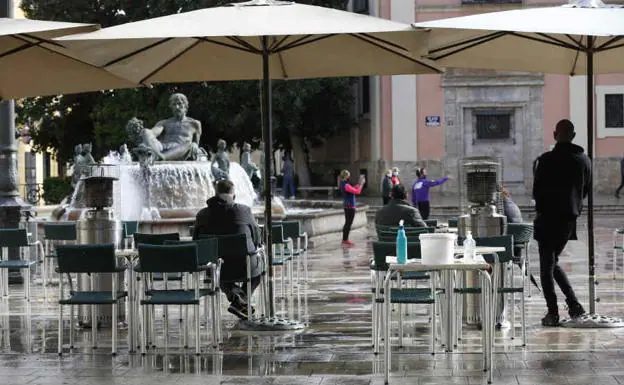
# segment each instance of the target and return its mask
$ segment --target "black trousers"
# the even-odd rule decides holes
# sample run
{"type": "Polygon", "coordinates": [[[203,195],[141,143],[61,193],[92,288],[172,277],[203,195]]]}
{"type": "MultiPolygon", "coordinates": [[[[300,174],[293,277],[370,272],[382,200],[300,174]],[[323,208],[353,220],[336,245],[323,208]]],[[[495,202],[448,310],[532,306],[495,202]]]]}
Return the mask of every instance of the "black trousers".
{"type": "MultiPolygon", "coordinates": [[[[248,302],[247,293],[247,283],[245,280],[240,287],[238,282],[230,281],[221,281],[220,286],[221,290],[225,293],[227,298],[230,303],[237,301],[242,301],[243,306],[248,302]]],[[[261,275],[251,278],[251,292],[253,296],[253,294],[261,282],[261,275]]]]}
{"type": "Polygon", "coordinates": [[[383,204],[383,205],[387,205],[390,200],[390,197],[384,196],[383,198],[382,196],[383,204]]]}
{"type": "Polygon", "coordinates": [[[616,190],[615,195],[619,195],[622,188],[624,188],[624,175],[622,175],[621,180],[621,182],[619,186],[616,190]]]}
{"type": "Polygon", "coordinates": [[[349,208],[345,207],[344,209],[345,217],[345,223],[343,227],[343,241],[345,241],[349,239],[349,234],[354,220],[355,212],[356,212],[355,208],[349,208]]]}
{"type": "Polygon", "coordinates": [[[430,212],[430,202],[428,201],[419,201],[417,204],[420,213],[423,220],[425,220],[429,218],[430,212]]]}
{"type": "Polygon", "coordinates": [[[560,255],[564,249],[569,238],[569,234],[560,234],[552,237],[543,237],[543,239],[538,239],[538,244],[540,260],[540,273],[542,289],[546,302],[549,313],[553,313],[558,314],[558,309],[557,298],[554,284],[556,282],[565,296],[568,306],[578,304],[578,300],[570,283],[565,272],[558,264],[560,255]]]}

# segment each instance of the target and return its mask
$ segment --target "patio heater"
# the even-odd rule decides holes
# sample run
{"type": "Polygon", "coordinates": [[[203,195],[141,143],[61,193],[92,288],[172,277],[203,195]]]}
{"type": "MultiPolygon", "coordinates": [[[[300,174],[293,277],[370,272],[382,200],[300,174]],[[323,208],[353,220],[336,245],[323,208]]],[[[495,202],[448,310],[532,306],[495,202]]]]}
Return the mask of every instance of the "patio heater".
{"type": "MultiPolygon", "coordinates": [[[[460,160],[459,168],[460,172],[460,203],[464,214],[458,218],[458,235],[463,238],[469,230],[473,237],[499,236],[506,234],[506,217],[498,212],[502,210],[502,200],[500,194],[500,188],[502,184],[502,160],[492,157],[467,157],[460,160]]],[[[473,295],[464,295],[463,320],[467,325],[481,325],[479,296],[473,295]]],[[[464,282],[471,287],[479,287],[479,278],[476,272],[466,272],[464,276],[464,282]]],[[[497,324],[501,325],[505,323],[504,303],[501,295],[501,301],[497,308],[497,324]]],[[[504,269],[501,265],[498,276],[501,281],[504,269]]]]}
{"type": "MultiPolygon", "coordinates": [[[[122,222],[117,218],[113,208],[114,184],[119,178],[119,167],[114,165],[94,165],[83,168],[84,202],[86,208],[76,223],[78,244],[113,244],[119,249],[123,238],[123,229],[122,222]]],[[[96,274],[90,275],[82,274],[78,282],[79,290],[87,290],[90,286],[90,281],[93,280],[93,290],[100,291],[112,291],[112,279],[111,274],[96,274]]],[[[97,326],[112,326],[112,305],[99,305],[96,312],[97,316],[97,326]]],[[[93,323],[89,306],[81,306],[79,310],[79,325],[83,327],[91,327],[93,323]]],[[[125,308],[120,306],[118,316],[122,320],[125,316],[125,308]]],[[[118,287],[123,287],[123,278],[120,274],[118,287]]]]}

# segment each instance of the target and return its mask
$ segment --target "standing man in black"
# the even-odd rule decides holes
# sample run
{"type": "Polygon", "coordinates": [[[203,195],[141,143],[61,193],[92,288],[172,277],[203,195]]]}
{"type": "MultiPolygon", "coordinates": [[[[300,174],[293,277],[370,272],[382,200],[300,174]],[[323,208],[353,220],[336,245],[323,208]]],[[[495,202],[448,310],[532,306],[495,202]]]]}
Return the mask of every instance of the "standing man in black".
{"type": "Polygon", "coordinates": [[[536,206],[536,218],[534,224],[534,238],[538,241],[540,260],[540,270],[541,282],[548,310],[542,321],[543,326],[559,326],[558,307],[554,284],[555,280],[565,296],[569,314],[571,318],[579,317],[585,313],[574,292],[563,269],[558,265],[559,257],[568,240],[576,240],[576,219],[581,214],[583,202],[591,187],[589,183],[591,172],[590,160],[584,153],[583,147],[571,143],[575,136],[574,125],[566,118],[557,123],[554,133],[556,144],[552,150],[541,155],[534,163],[534,174],[533,195],[536,206]]]}

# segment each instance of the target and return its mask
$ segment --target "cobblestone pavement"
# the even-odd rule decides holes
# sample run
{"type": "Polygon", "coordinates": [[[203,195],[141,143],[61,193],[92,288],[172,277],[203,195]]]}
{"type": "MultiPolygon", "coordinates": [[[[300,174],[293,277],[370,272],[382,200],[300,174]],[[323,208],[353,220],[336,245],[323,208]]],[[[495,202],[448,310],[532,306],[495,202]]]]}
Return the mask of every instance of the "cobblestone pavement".
{"type": "MultiPolygon", "coordinates": [[[[303,306],[302,317],[310,326],[302,332],[286,334],[255,333],[238,330],[235,318],[225,311],[225,344],[220,352],[205,346],[200,357],[193,356],[193,350],[181,350],[176,316],[170,316],[169,350],[159,348],[144,357],[128,353],[125,331],[121,333],[119,356],[111,357],[108,349],[109,331],[100,331],[101,346],[96,350],[90,348],[90,332],[77,331],[77,348],[59,358],[56,353],[58,313],[52,287],[48,289],[49,298],[44,301],[41,285],[33,285],[33,299],[29,305],[20,298],[21,286],[11,286],[12,297],[0,303],[0,384],[125,384],[224,384],[344,385],[383,384],[382,357],[371,353],[370,256],[370,240],[358,239],[356,247],[344,250],[336,245],[327,245],[311,251],[309,261],[310,282],[302,290],[303,306]]],[[[511,339],[509,328],[496,333],[494,384],[624,384],[624,329],[586,329],[542,328],[539,323],[545,307],[542,297],[533,290],[533,296],[527,299],[527,323],[528,345],[522,348],[520,338],[511,339]]],[[[485,382],[479,350],[480,336],[477,331],[467,330],[456,353],[428,354],[429,330],[424,310],[415,308],[406,329],[406,348],[394,350],[391,384],[480,384],[485,382]]],[[[621,305],[624,291],[622,261],[618,262],[618,279],[611,280],[611,256],[612,229],[620,223],[614,218],[597,218],[596,227],[599,313],[624,317],[621,305]]],[[[583,304],[587,304],[586,230],[581,223],[580,241],[570,243],[561,259],[583,304]]],[[[536,245],[531,244],[532,272],[538,276],[536,245]]],[[[162,317],[156,327],[162,332],[162,317]]],[[[517,337],[521,331],[517,322],[517,337]]],[[[163,346],[162,338],[156,344],[163,346]]]]}

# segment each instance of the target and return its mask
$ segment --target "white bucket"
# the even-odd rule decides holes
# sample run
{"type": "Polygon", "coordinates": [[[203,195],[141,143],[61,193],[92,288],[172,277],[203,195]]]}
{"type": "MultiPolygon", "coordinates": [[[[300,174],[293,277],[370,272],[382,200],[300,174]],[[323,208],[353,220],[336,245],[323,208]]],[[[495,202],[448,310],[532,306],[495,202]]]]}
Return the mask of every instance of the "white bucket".
{"type": "Polygon", "coordinates": [[[454,262],[454,256],[455,242],[457,238],[457,234],[451,233],[428,233],[419,235],[421,246],[422,264],[449,264],[454,262]]]}

